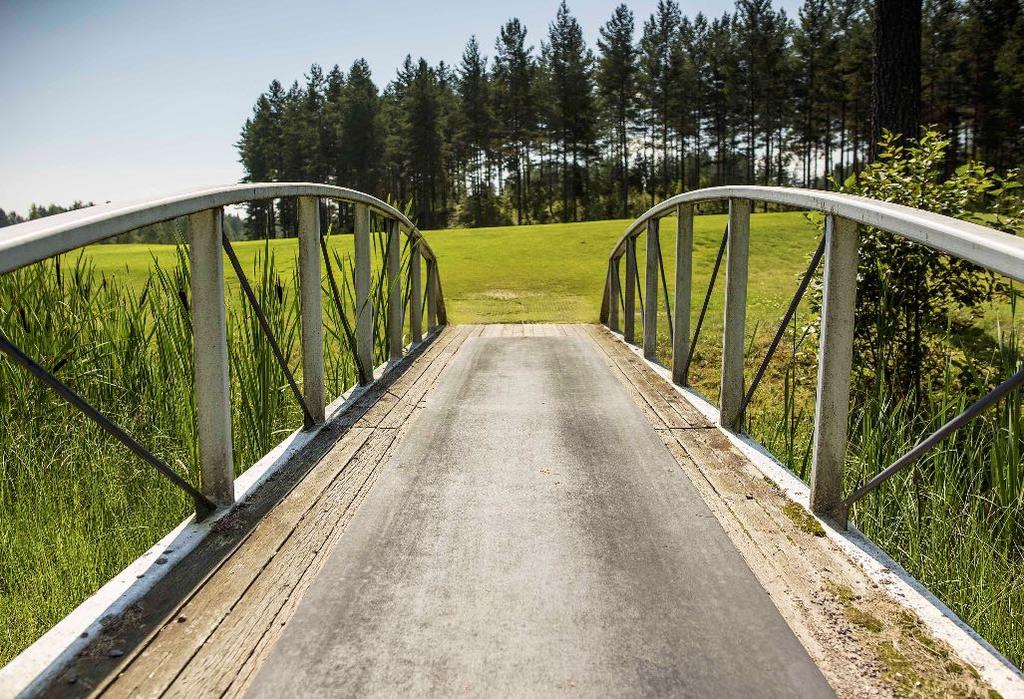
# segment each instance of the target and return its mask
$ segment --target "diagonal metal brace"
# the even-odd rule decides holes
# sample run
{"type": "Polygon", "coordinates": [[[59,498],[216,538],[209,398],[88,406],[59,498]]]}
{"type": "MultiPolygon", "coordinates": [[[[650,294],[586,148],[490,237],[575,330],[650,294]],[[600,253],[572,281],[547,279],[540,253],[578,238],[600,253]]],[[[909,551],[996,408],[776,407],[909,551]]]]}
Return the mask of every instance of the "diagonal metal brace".
{"type": "Polygon", "coordinates": [[[934,433],[921,441],[907,453],[861,486],[839,504],[841,521],[845,521],[852,505],[876,489],[887,480],[900,471],[921,459],[942,440],[975,418],[994,405],[1001,399],[1024,383],[1024,367],[990,392],[943,425],[934,433]]]}
{"type": "MultiPolygon", "coordinates": [[[[325,236],[320,235],[320,244],[325,264],[329,284],[332,294],[333,301],[354,356],[356,355],[356,349],[357,345],[354,331],[348,318],[344,311],[341,295],[336,281],[325,236]]],[[[366,371],[359,361],[355,361],[360,385],[367,385],[373,378],[366,376],[366,371]]]]}
{"type": "Polygon", "coordinates": [[[302,394],[275,338],[262,308],[251,287],[229,240],[225,234],[222,238],[222,244],[245,294],[271,347],[273,353],[286,378],[293,393],[304,414],[304,423],[306,428],[312,427],[315,423],[312,413],[308,408],[302,394]]]}
{"type": "Polygon", "coordinates": [[[661,280],[664,293],[665,306],[666,310],[669,335],[670,342],[674,339],[674,329],[671,306],[670,302],[663,256],[660,244],[658,247],[658,258],[661,280]]]}
{"type": "Polygon", "coordinates": [[[155,468],[191,497],[194,502],[198,519],[202,519],[216,510],[216,505],[179,474],[155,456],[117,425],[27,355],[0,331],[0,350],[25,368],[109,434],[126,446],[134,454],[155,468]]]}
{"type": "Polygon", "coordinates": [[[777,349],[785,333],[786,329],[795,313],[804,294],[819,265],[824,254],[826,241],[824,235],[813,256],[796,292],[758,369],[754,376],[741,404],[738,413],[740,421],[766,371],[770,361],[777,349]]]}
{"type": "Polygon", "coordinates": [[[729,228],[726,224],[708,287],[696,325],[685,363],[682,370],[683,385],[689,385],[688,376],[691,363],[694,357],[695,349],[708,309],[711,296],[713,292],[724,256],[728,239],[729,228]]]}
{"type": "MultiPolygon", "coordinates": [[[[640,282],[640,277],[638,267],[638,263],[636,254],[633,254],[633,268],[635,287],[638,300],[638,307],[641,309],[645,308],[645,303],[644,303],[642,286],[640,282]]],[[[641,320],[643,321],[643,314],[641,311],[641,320]]],[[[632,244],[636,244],[636,238],[632,244]]]]}

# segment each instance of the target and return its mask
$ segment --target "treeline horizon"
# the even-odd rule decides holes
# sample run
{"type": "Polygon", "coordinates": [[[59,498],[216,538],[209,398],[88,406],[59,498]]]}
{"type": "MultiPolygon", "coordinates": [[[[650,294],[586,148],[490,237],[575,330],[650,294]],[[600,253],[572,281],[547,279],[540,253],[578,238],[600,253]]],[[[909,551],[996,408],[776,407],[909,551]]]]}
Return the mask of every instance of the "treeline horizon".
{"type": "MultiPolygon", "coordinates": [[[[276,78],[257,100],[236,144],[247,181],[316,181],[352,187],[412,208],[410,214],[422,228],[576,221],[632,216],[670,194],[706,186],[747,183],[825,188],[859,170],[869,159],[880,129],[872,121],[873,4],[864,0],[806,0],[793,19],[766,0],[737,0],[734,10],[719,17],[683,16],[675,0],[662,0],[637,30],[635,17],[625,3],[614,10],[592,48],[564,0],[536,46],[526,28],[515,17],[500,27],[489,56],[475,35],[469,38],[458,66],[407,57],[393,79],[380,90],[365,59],[356,59],[346,73],[336,64],[328,71],[317,65],[287,89],[276,78]]],[[[923,5],[920,124],[933,124],[951,141],[946,172],[971,159],[1002,169],[1024,162],[1024,11],[1019,0],[926,0],[923,5]]],[[[294,202],[251,204],[248,219],[255,235],[295,230],[294,202]]]]}

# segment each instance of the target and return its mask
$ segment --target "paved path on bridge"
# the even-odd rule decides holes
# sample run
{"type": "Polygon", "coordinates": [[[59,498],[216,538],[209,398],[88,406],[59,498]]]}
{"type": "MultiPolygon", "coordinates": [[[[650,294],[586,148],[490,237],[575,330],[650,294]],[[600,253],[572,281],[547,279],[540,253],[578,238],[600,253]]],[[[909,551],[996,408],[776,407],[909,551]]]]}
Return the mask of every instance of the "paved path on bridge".
{"type": "Polygon", "coordinates": [[[252,696],[550,695],[831,696],[831,690],[690,481],[610,368],[598,345],[580,330],[546,337],[470,337],[459,348],[444,375],[314,579],[247,690],[252,696]]]}

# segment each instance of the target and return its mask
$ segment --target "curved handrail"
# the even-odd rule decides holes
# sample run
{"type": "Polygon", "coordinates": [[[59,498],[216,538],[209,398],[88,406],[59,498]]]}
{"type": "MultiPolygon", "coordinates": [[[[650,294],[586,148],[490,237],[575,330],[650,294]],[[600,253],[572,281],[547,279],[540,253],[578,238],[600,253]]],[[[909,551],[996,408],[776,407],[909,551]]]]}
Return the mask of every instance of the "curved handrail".
{"type": "Polygon", "coordinates": [[[990,228],[946,216],[869,198],[834,192],[780,187],[738,185],[707,188],[676,195],[648,209],[630,225],[612,250],[611,257],[618,257],[623,253],[625,240],[640,234],[646,222],[671,214],[678,205],[730,199],[757,201],[822,212],[886,231],[940,250],[1024,283],[1024,239],[990,228]]]}
{"type": "Polygon", "coordinates": [[[316,429],[326,421],[323,344],[322,280],[321,261],[326,269],[332,298],[353,345],[361,385],[372,383],[376,325],[374,321],[371,282],[371,209],[382,216],[387,239],[382,272],[388,283],[383,297],[389,362],[403,359],[406,320],[414,346],[423,340],[423,309],[427,311],[428,332],[448,323],[436,256],[417,226],[400,210],[366,193],[335,186],[301,182],[241,184],[202,188],[154,199],[93,206],[0,229],[0,275],[144,226],[189,216],[191,306],[193,343],[204,350],[194,352],[194,388],[198,427],[201,488],[197,490],[5,337],[0,329],[0,352],[21,364],[194,498],[199,516],[234,502],[231,408],[222,252],[226,255],[304,415],[304,429],[316,429]],[[247,279],[230,242],[223,233],[221,215],[225,206],[279,198],[296,198],[302,377],[301,390],[247,279]],[[354,323],[347,323],[321,228],[319,201],[325,199],[355,204],[353,281],[354,323]],[[403,229],[410,242],[404,297],[400,239],[403,229]],[[423,290],[421,260],[426,266],[426,286],[423,290]]]}
{"type": "Polygon", "coordinates": [[[400,222],[410,237],[420,242],[421,253],[428,260],[436,260],[436,256],[415,224],[398,209],[371,195],[347,188],[313,183],[291,182],[228,185],[196,189],[162,197],[123,203],[106,203],[18,224],[0,229],[0,273],[8,272],[44,259],[142,227],[211,209],[277,198],[306,196],[362,204],[400,222]]]}
{"type": "Polygon", "coordinates": [[[640,297],[644,355],[651,360],[657,355],[658,271],[665,290],[665,309],[669,314],[673,382],[686,387],[692,344],[689,333],[694,205],[706,201],[729,200],[729,219],[696,332],[700,329],[719,265],[726,259],[725,318],[723,332],[719,422],[724,428],[739,429],[744,410],[794,309],[822,258],[824,263],[810,497],[811,509],[845,523],[851,505],[899,470],[916,461],[939,440],[986,409],[1007,393],[1024,384],[1023,369],[963,412],[905,456],[844,499],[842,481],[845,456],[857,288],[859,225],[866,225],[936,249],[990,271],[1024,283],[1024,238],[947,216],[849,194],[790,188],[738,185],[702,189],[676,195],[650,208],[629,225],[610,252],[601,320],[617,332],[621,307],[623,340],[633,343],[640,281],[636,249],[638,236],[647,233],[646,295],[640,297]],[[749,390],[744,388],[746,292],[752,202],[763,202],[825,213],[825,235],[749,390]],[[661,256],[659,219],[672,214],[677,214],[675,304],[670,310],[661,256]],[[620,281],[620,261],[625,257],[625,286],[620,281]]]}

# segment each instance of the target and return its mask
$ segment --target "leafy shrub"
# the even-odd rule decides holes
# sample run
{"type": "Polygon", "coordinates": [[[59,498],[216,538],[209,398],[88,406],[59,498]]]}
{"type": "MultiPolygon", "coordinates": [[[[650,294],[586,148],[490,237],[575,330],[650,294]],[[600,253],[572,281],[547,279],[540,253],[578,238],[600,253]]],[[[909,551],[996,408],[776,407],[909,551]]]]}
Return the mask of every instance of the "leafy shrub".
{"type": "MultiPolygon", "coordinates": [[[[883,380],[911,393],[915,403],[920,403],[924,377],[941,374],[946,355],[944,338],[966,330],[982,305],[1004,291],[1003,282],[974,265],[934,249],[873,228],[861,230],[855,353],[863,376],[883,380]]],[[[879,146],[879,158],[839,186],[838,191],[895,203],[993,227],[1015,234],[1024,233],[1024,208],[1016,191],[1022,186],[1020,171],[1000,175],[976,161],[959,167],[946,179],[943,175],[949,141],[928,128],[918,140],[906,144],[887,132],[879,146]]]]}

